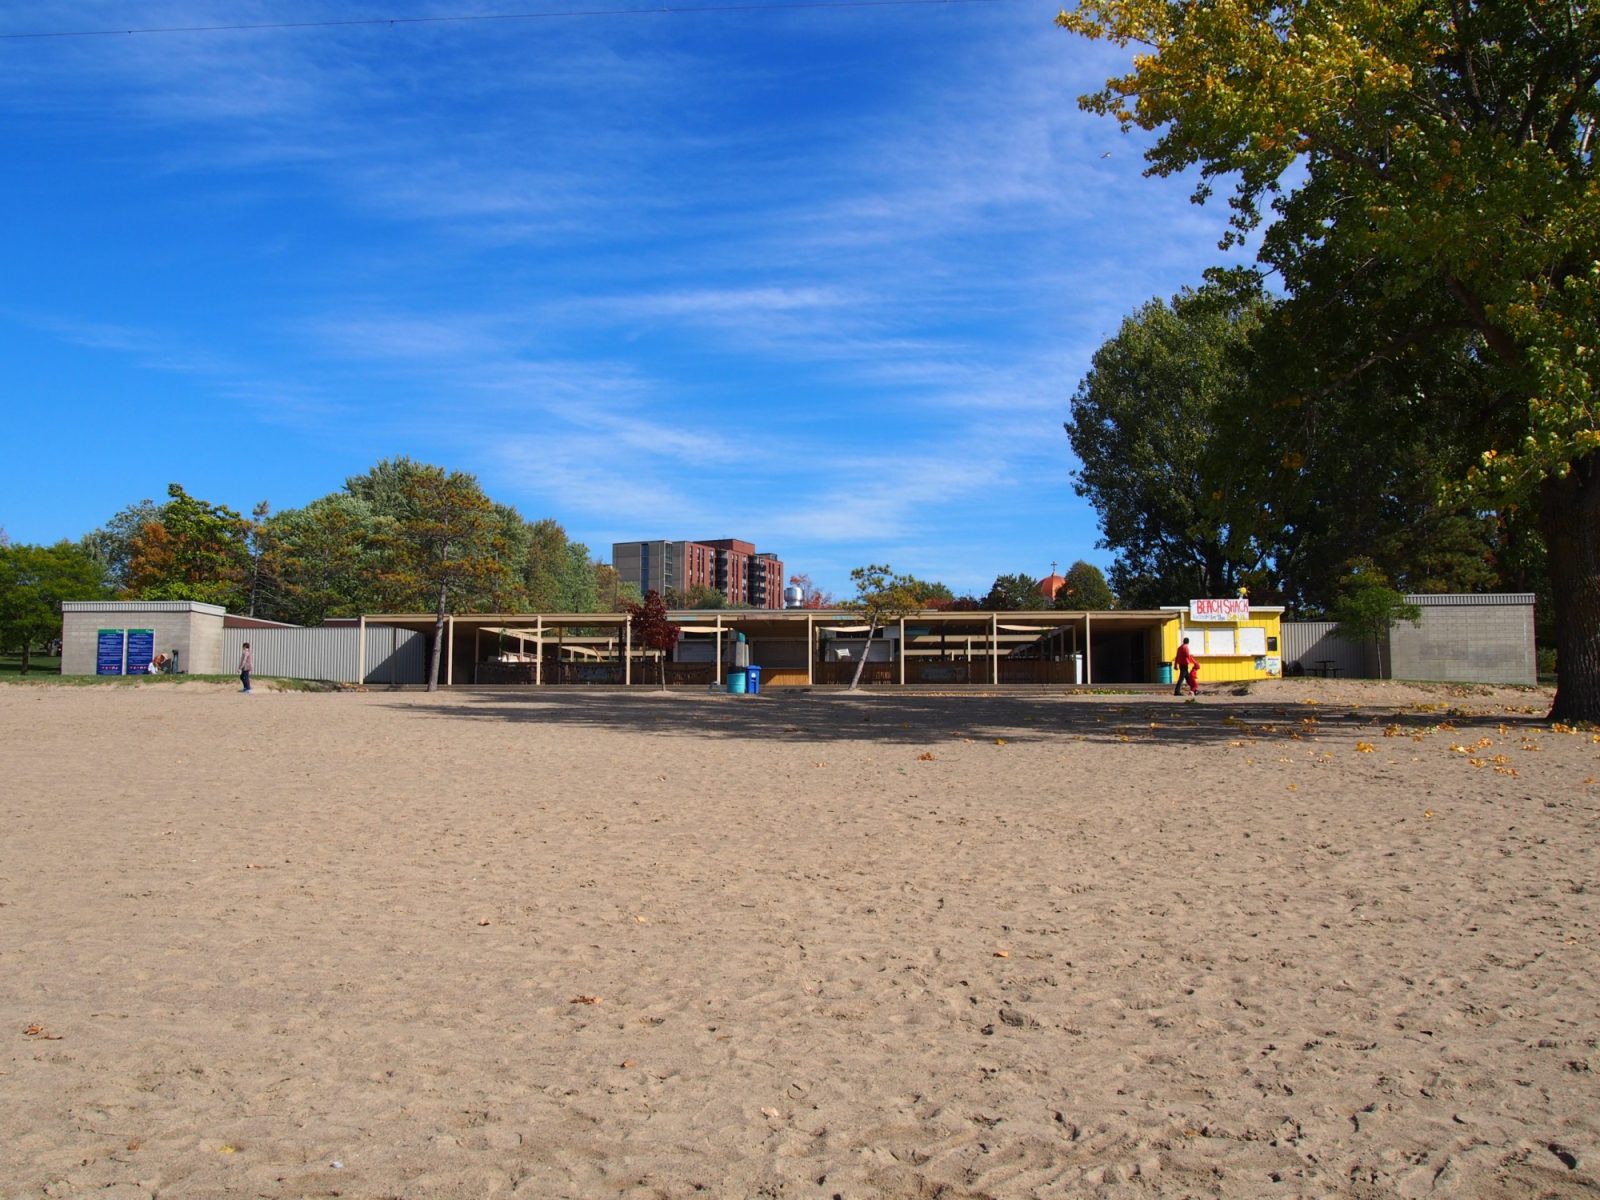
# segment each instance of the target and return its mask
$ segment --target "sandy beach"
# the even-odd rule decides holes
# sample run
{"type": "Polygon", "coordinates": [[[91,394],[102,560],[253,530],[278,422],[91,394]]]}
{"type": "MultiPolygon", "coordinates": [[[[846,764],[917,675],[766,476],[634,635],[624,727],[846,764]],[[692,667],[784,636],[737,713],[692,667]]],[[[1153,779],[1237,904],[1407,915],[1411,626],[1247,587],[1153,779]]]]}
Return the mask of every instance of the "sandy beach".
{"type": "Polygon", "coordinates": [[[240,694],[220,685],[0,686],[0,1198],[49,1197],[1021,1197],[1600,1197],[1600,737],[1549,725],[1543,692],[1285,680],[1240,695],[1032,697],[486,691],[240,694]]]}

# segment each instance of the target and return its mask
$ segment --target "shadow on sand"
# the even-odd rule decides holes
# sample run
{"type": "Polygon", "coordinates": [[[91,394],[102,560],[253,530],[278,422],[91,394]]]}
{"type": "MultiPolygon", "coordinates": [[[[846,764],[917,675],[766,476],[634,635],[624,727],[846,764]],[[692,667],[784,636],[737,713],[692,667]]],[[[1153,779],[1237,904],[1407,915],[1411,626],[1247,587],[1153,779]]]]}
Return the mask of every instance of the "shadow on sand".
{"type": "Polygon", "coordinates": [[[1389,725],[1409,734],[1447,723],[1462,730],[1503,724],[1527,728],[1540,724],[1542,719],[1527,713],[1462,711],[1441,706],[1427,711],[1379,704],[1358,707],[1219,695],[1193,701],[1164,694],[1076,696],[952,695],[774,691],[753,697],[697,692],[618,691],[576,688],[534,691],[457,691],[445,702],[402,702],[403,709],[457,721],[461,719],[740,740],[787,740],[922,745],[951,736],[1022,743],[1071,737],[1096,742],[1153,742],[1195,745],[1253,739],[1309,740],[1334,732],[1381,734],[1389,725]]]}

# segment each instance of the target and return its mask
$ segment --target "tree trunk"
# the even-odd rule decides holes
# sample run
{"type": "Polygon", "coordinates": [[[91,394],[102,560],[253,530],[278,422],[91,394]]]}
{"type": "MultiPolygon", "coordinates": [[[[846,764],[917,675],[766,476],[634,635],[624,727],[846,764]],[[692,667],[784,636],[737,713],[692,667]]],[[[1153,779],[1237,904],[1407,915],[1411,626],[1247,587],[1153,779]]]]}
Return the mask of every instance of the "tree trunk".
{"type": "Polygon", "coordinates": [[[858,685],[869,655],[873,637],[877,628],[877,621],[875,616],[869,624],[869,629],[862,655],[858,663],[848,690],[853,691],[858,690],[858,685]]]}
{"type": "Polygon", "coordinates": [[[436,613],[436,621],[427,686],[429,692],[437,691],[439,676],[444,632],[446,620],[447,585],[441,583],[436,613]]]}
{"type": "Polygon", "coordinates": [[[1558,684],[1550,719],[1566,721],[1600,721],[1600,478],[1600,455],[1593,451],[1576,461],[1565,479],[1548,478],[1541,486],[1540,528],[1546,543],[1555,622],[1558,684]]]}
{"type": "Polygon", "coordinates": [[[24,635],[21,651],[21,655],[20,674],[26,675],[30,668],[30,643],[28,637],[24,635]]]}

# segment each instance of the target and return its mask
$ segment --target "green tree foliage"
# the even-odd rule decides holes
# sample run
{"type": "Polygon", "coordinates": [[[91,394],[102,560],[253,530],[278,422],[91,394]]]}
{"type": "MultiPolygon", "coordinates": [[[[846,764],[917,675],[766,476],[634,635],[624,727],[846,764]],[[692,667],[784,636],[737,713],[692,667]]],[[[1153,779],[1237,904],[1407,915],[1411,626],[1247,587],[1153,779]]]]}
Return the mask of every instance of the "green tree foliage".
{"type": "Polygon", "coordinates": [[[190,600],[220,605],[240,612],[247,606],[250,557],[247,522],[237,511],[192,497],[176,482],[168,487],[169,498],[156,520],[147,522],[130,540],[125,593],[128,598],[155,600],[190,600]]]}
{"type": "Polygon", "coordinates": [[[1384,678],[1383,645],[1394,624],[1405,621],[1415,625],[1421,621],[1420,606],[1406,602],[1400,592],[1394,589],[1380,571],[1367,562],[1361,562],[1343,583],[1330,615],[1336,621],[1335,636],[1374,646],[1378,656],[1378,677],[1384,678]]]}
{"type": "Polygon", "coordinates": [[[346,493],[325,496],[301,508],[277,513],[266,523],[276,584],[272,605],[276,619],[307,625],[318,624],[330,617],[350,617],[385,607],[378,583],[380,568],[379,546],[393,528],[393,518],[379,520],[367,501],[346,493]]]}
{"type": "Polygon", "coordinates": [[[1013,611],[1036,610],[1046,607],[1049,602],[1040,590],[1039,581],[1027,573],[998,575],[982,602],[984,609],[992,611],[1013,611]]]}
{"type": "Polygon", "coordinates": [[[896,575],[888,565],[873,564],[852,569],[851,576],[857,592],[844,606],[860,611],[867,619],[869,626],[862,653],[848,689],[857,690],[872,643],[878,629],[887,623],[921,610],[923,606],[917,583],[911,576],[896,575]]]}
{"type": "Polygon", "coordinates": [[[1335,348],[1321,366],[1330,382],[1360,376],[1373,365],[1420,347],[1459,346],[1476,369],[1476,386],[1427,395],[1428,417],[1475,434],[1478,460],[1466,473],[1471,486],[1502,501],[1535,504],[1548,553],[1562,674],[1552,716],[1600,720],[1600,426],[1593,367],[1600,317],[1600,198],[1593,166],[1600,107],[1600,10],[1581,0],[1376,4],[1361,0],[1212,0],[1204,5],[1153,0],[1084,0],[1057,19],[1067,29],[1141,48],[1133,69],[1081,103],[1160,136],[1146,156],[1153,174],[1199,168],[1198,200],[1221,182],[1231,189],[1233,238],[1244,237],[1272,210],[1259,255],[1288,288],[1291,328],[1310,331],[1331,318],[1370,335],[1335,348]],[[1346,320],[1341,310],[1375,297],[1378,308],[1363,320],[1346,320]]]}
{"type": "Polygon", "coordinates": [[[1103,611],[1116,608],[1116,599],[1104,575],[1098,567],[1083,560],[1077,560],[1068,570],[1054,600],[1054,608],[1089,611],[1103,611]]]}
{"type": "Polygon", "coordinates": [[[62,635],[61,604],[62,600],[93,600],[105,597],[109,592],[103,565],[80,544],[62,542],[52,546],[0,543],[0,650],[21,652],[23,673],[28,672],[31,649],[62,635]]]}
{"type": "Polygon", "coordinates": [[[633,644],[657,653],[661,688],[666,688],[665,660],[681,637],[681,628],[667,618],[667,605],[660,593],[651,588],[645,595],[641,603],[628,605],[633,644]]]}
{"type": "Polygon", "coordinates": [[[1328,379],[1326,367],[1351,343],[1369,343],[1379,335],[1372,325],[1382,297],[1375,295],[1322,312],[1314,322],[1301,321],[1293,304],[1279,304],[1255,333],[1248,386],[1223,404],[1223,421],[1236,432],[1229,462],[1249,483],[1235,491],[1230,521],[1251,529],[1272,561],[1277,590],[1286,602],[1301,608],[1326,608],[1356,561],[1367,558],[1404,589],[1417,592],[1485,590],[1503,584],[1498,568],[1511,516],[1484,510],[1482,502],[1447,486],[1470,467],[1478,434],[1434,399],[1447,394],[1460,400],[1482,384],[1481,373],[1463,346],[1448,340],[1390,355],[1348,378],[1328,379]]]}
{"type": "Polygon", "coordinates": [[[432,466],[409,464],[399,481],[398,516],[383,545],[385,579],[395,595],[429,597],[436,618],[427,689],[437,690],[446,618],[450,611],[451,591],[491,593],[505,576],[500,516],[473,476],[432,466]]]}
{"type": "Polygon", "coordinates": [[[716,588],[705,585],[695,585],[686,589],[668,589],[666,596],[666,603],[668,607],[679,610],[710,610],[730,608],[724,594],[716,588]]]}
{"type": "Polygon", "coordinates": [[[1123,604],[1134,608],[1176,603],[1189,596],[1230,595],[1263,560],[1261,548],[1248,529],[1228,519],[1234,494],[1248,486],[1229,464],[1233,431],[1218,419],[1224,400],[1248,387],[1250,341],[1269,305],[1259,290],[1212,285],[1183,292],[1169,304],[1154,299],[1122,324],[1118,333],[1098,350],[1071,403],[1071,419],[1065,426],[1079,463],[1074,490],[1091,501],[1101,521],[1102,545],[1116,552],[1110,579],[1123,604]]]}

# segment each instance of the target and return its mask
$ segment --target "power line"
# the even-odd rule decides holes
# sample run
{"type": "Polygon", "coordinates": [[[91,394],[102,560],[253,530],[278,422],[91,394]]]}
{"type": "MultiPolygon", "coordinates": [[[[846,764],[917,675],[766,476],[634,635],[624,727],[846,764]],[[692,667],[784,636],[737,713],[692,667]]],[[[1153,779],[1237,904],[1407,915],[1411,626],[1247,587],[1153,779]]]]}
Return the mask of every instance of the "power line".
{"type": "Polygon", "coordinates": [[[525,21],[618,16],[687,15],[795,10],[815,10],[995,4],[1012,2],[1008,0],[781,0],[777,2],[719,5],[677,5],[668,3],[647,7],[557,10],[495,14],[350,19],[292,22],[257,23],[6,33],[0,33],[0,40],[25,40],[311,29],[369,26],[395,26],[452,23],[525,21]]]}

